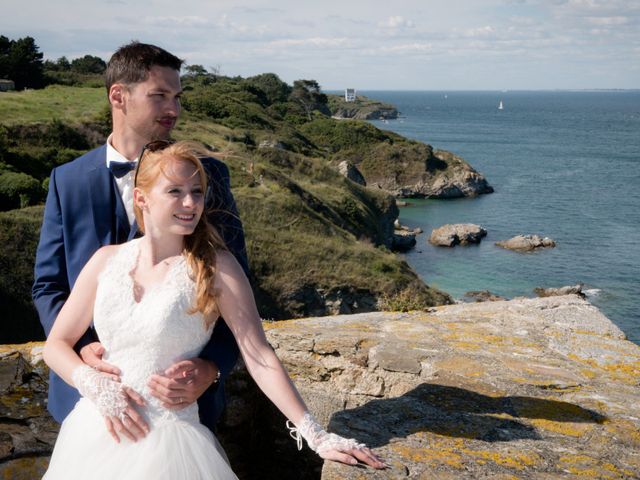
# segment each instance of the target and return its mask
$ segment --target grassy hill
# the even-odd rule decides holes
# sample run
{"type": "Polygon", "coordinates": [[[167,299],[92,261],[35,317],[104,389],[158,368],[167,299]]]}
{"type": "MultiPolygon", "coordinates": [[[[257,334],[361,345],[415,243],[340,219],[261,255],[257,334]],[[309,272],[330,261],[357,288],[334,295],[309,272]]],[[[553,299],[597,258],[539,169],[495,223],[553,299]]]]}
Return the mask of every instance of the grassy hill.
{"type": "MultiPolygon", "coordinates": [[[[339,150],[357,151],[359,145],[348,138],[329,148],[313,128],[314,122],[335,122],[315,108],[322,98],[310,92],[295,92],[271,73],[247,79],[206,76],[185,78],[184,113],[174,135],[176,139],[196,139],[225,154],[232,177],[232,187],[245,228],[252,279],[263,318],[283,318],[384,309],[422,308],[451,301],[448,295],[427,287],[407,265],[386,248],[397,211],[394,199],[384,192],[356,185],[336,172],[331,159],[339,150]]],[[[7,318],[21,319],[3,323],[0,343],[36,338],[37,321],[29,300],[33,260],[42,211],[50,169],[104,142],[110,127],[104,88],[51,86],[43,90],[0,94],[0,210],[14,210],[0,214],[1,267],[0,296],[7,318]]],[[[348,121],[353,130],[374,128],[365,123],[348,121]]],[[[386,144],[389,133],[380,134],[380,142],[386,144]]]]}

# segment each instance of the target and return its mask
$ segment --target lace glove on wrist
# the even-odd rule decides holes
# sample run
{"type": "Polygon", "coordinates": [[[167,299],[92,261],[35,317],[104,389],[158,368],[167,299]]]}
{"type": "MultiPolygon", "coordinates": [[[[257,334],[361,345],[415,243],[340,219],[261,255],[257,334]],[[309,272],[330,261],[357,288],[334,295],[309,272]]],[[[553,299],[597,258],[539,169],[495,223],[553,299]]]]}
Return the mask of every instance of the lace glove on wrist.
{"type": "Polygon", "coordinates": [[[73,370],[72,377],[75,386],[82,396],[90,400],[97,408],[103,416],[111,416],[121,418],[128,405],[127,397],[123,390],[122,385],[101,372],[95,370],[87,365],[83,365],[73,370]]]}
{"type": "Polygon", "coordinates": [[[366,445],[357,442],[355,439],[347,439],[336,434],[326,432],[309,412],[305,412],[304,416],[297,427],[289,421],[285,422],[290,432],[291,437],[297,441],[298,450],[302,450],[302,438],[304,438],[311,449],[315,452],[319,454],[325,451],[334,449],[342,451],[362,448],[366,445]]]}

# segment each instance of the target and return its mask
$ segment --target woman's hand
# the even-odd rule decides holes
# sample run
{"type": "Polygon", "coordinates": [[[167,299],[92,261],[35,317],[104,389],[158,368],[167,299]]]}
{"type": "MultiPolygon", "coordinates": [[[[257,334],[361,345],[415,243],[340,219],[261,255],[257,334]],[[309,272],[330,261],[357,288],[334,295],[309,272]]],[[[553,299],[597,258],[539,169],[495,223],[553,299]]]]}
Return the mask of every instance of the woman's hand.
{"type": "Polygon", "coordinates": [[[317,453],[321,458],[336,461],[350,465],[355,465],[360,461],[368,465],[378,469],[387,468],[386,464],[369,449],[366,445],[359,443],[354,439],[346,438],[336,434],[327,432],[322,427],[308,411],[306,411],[296,425],[291,425],[293,422],[287,421],[287,427],[290,431],[290,435],[297,441],[299,451],[302,447],[302,439],[304,438],[311,449],[317,453]]]}
{"type": "Polygon", "coordinates": [[[318,454],[323,459],[335,461],[350,465],[355,465],[361,462],[374,468],[379,469],[387,468],[388,466],[376,455],[367,447],[363,446],[358,448],[344,449],[333,448],[319,451],[318,454]]]}
{"type": "Polygon", "coordinates": [[[109,375],[98,371],[85,364],[81,364],[73,370],[72,375],[73,383],[83,397],[91,401],[97,409],[105,418],[107,429],[116,442],[120,442],[119,432],[134,442],[143,437],[149,429],[143,418],[134,408],[134,403],[141,406],[146,405],[143,397],[129,387],[115,380],[109,375]]]}
{"type": "Polygon", "coordinates": [[[106,428],[114,440],[118,443],[120,443],[119,433],[134,442],[143,438],[149,433],[149,426],[133,405],[144,406],[146,405],[144,398],[128,386],[123,385],[122,390],[127,398],[128,405],[124,410],[120,416],[111,416],[107,415],[104,417],[106,428]]]}

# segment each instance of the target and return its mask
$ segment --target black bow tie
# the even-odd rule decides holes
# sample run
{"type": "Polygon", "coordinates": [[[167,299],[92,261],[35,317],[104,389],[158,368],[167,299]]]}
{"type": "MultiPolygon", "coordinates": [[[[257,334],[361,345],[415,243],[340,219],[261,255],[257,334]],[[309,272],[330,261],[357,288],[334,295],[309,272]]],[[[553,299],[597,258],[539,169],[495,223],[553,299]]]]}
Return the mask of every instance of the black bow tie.
{"type": "Polygon", "coordinates": [[[129,162],[131,161],[123,162],[119,162],[111,161],[108,167],[112,173],[116,178],[120,178],[136,168],[137,162],[129,162]]]}

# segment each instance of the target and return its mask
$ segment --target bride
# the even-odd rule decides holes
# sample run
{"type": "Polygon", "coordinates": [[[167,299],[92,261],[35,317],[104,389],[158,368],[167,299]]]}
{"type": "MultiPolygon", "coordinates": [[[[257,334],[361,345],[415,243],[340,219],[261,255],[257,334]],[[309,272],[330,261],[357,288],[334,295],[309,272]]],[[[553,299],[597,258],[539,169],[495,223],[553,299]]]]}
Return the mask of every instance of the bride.
{"type": "Polygon", "coordinates": [[[362,462],[378,469],[386,465],[364,445],[325,431],[313,418],[266,339],[248,280],[232,254],[227,251],[221,238],[203,215],[206,183],[206,175],[198,157],[207,153],[192,142],[153,142],[140,157],[134,183],[134,206],[136,219],[145,236],[124,244],[106,246],[97,251],[84,268],[51,330],[44,349],[45,362],[68,383],[78,389],[82,396],[62,425],[45,479],[210,479],[236,479],[222,449],[211,432],[199,423],[197,402],[181,410],[169,409],[149,393],[147,382],[150,376],[163,371],[178,360],[194,357],[207,342],[217,318],[222,316],[234,334],[248,371],[261,389],[289,420],[287,424],[301,447],[301,437],[323,458],[350,464],[362,462]],[[92,321],[106,351],[104,359],[119,366],[122,373],[120,382],[84,364],[72,347],[92,321]],[[138,442],[109,433],[104,425],[149,425],[144,437],[138,442]]]}

